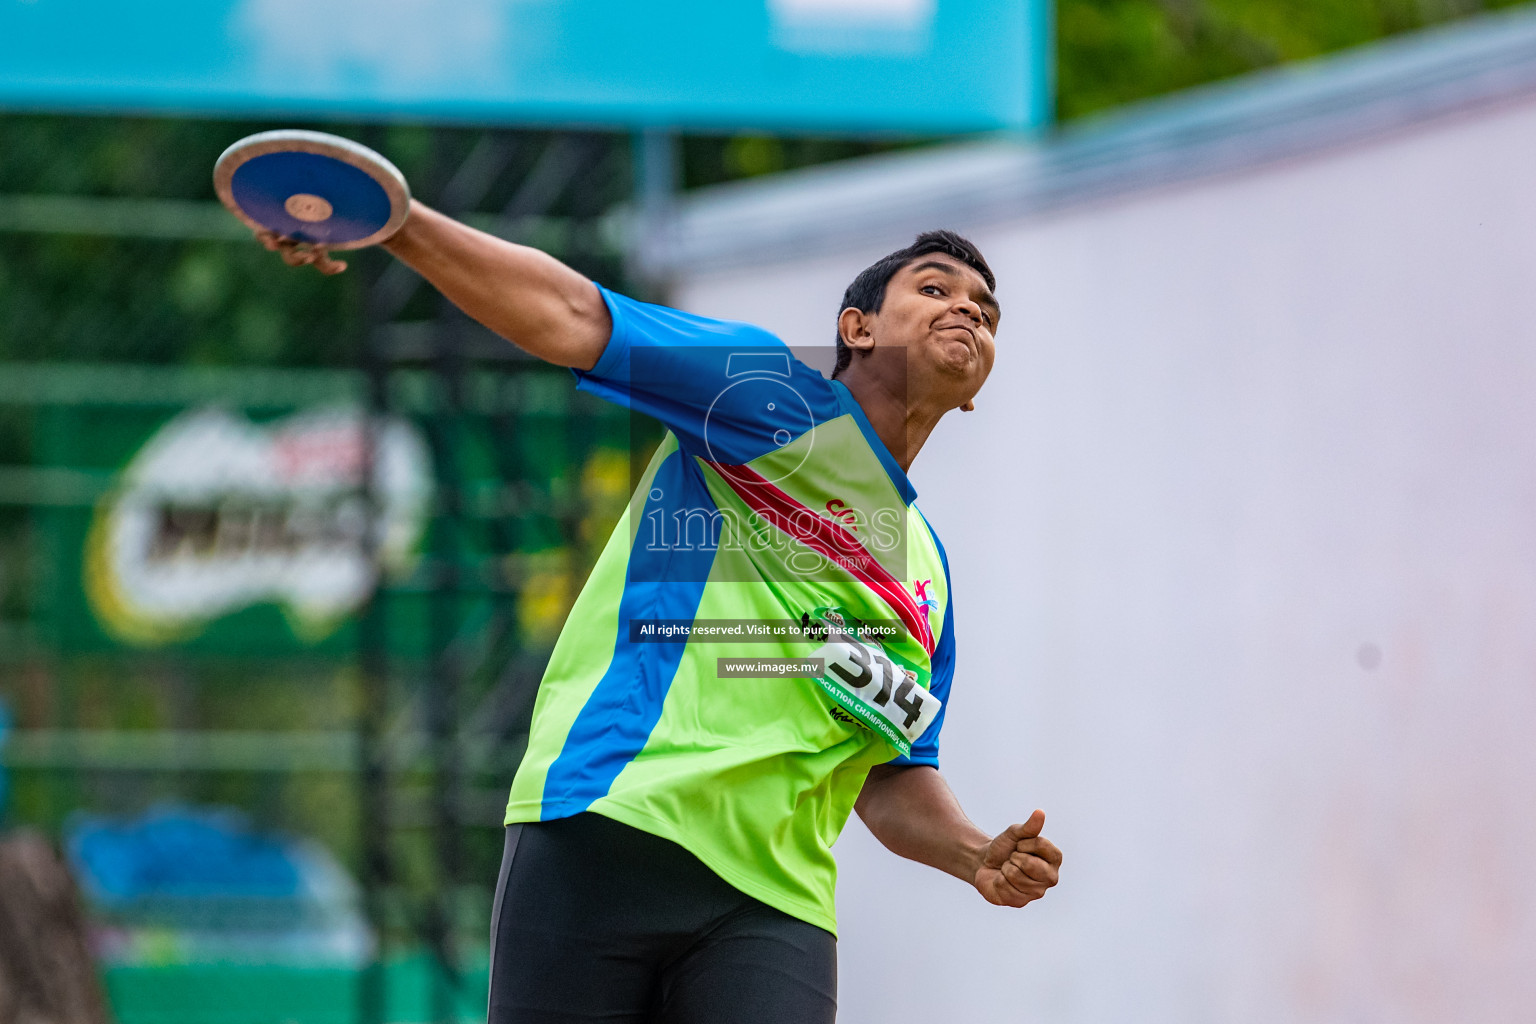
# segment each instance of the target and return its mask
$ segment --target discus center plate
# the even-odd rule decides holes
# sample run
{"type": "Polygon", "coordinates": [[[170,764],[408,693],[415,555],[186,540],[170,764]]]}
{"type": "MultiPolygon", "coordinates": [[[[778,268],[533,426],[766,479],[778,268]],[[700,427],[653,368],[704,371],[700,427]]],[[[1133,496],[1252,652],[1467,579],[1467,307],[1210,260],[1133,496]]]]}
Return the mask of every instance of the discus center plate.
{"type": "Polygon", "coordinates": [[[284,209],[296,219],[308,223],[318,223],[330,219],[335,211],[333,205],[322,197],[302,192],[291,195],[284,203],[284,209]]]}

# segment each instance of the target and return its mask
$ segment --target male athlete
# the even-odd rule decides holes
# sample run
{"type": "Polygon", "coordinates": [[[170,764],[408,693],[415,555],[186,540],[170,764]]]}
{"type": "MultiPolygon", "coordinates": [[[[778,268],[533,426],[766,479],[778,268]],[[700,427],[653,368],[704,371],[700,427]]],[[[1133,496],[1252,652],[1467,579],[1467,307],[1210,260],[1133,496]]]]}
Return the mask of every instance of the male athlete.
{"type": "MultiPolygon", "coordinates": [[[[542,360],[574,369],[579,387],[659,419],[669,429],[569,616],[537,695],[528,748],[510,789],[506,850],[492,918],[491,1024],[616,1021],[676,1024],[814,1024],[835,1019],[834,842],[853,808],[888,850],[957,876],[994,904],[1021,908],[1056,883],[1061,854],[1041,833],[1043,811],[991,838],[968,820],[937,767],[938,739],[956,657],[950,581],[944,550],[916,506],[906,472],[942,415],[969,406],[991,369],[999,310],[992,272],[973,245],[951,232],[931,232],[866,269],[848,289],[837,324],[838,368],[830,381],[792,357],[783,342],[761,329],[637,302],[604,289],[544,253],[482,234],[414,202],[404,228],[383,244],[476,320],[542,360]],[[774,677],[771,659],[820,659],[774,677]]],[[[324,255],[266,238],[291,263],[326,263],[324,255]]]]}

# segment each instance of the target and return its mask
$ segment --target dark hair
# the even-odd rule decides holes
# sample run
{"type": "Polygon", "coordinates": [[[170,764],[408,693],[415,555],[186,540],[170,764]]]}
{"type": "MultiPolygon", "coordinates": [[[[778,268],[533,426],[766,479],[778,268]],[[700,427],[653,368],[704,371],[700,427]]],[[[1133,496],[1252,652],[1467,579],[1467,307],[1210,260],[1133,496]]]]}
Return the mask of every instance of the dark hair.
{"type": "MultiPolygon", "coordinates": [[[[849,308],[856,308],[863,312],[878,312],[882,306],[889,281],[905,266],[921,256],[937,253],[950,256],[979,273],[990,290],[995,288],[994,274],[975,245],[963,237],[949,230],[936,230],[920,233],[911,245],[891,253],[862,271],[846,289],[838,314],[849,308]]],[[[835,368],[832,375],[834,379],[850,365],[853,351],[844,341],[839,327],[837,334],[837,355],[835,368]]]]}

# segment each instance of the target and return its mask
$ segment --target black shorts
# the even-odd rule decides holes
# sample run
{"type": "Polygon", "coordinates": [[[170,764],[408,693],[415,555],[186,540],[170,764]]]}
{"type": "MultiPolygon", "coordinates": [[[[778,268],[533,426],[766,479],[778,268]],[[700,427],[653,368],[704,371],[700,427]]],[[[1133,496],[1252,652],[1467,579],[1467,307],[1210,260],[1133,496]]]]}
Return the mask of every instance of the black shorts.
{"type": "Polygon", "coordinates": [[[600,1021],[613,1024],[831,1024],[836,1014],[835,937],[828,931],[795,918],[733,888],[680,845],[592,813],[564,819],[509,826],[492,916],[489,1024],[571,1024],[600,1021]]]}

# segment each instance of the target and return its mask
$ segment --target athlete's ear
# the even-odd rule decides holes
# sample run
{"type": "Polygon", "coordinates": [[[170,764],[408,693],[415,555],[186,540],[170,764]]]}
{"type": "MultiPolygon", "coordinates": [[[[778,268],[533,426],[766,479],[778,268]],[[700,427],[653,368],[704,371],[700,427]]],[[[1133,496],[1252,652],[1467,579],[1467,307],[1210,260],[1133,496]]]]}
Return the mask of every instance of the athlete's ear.
{"type": "Polygon", "coordinates": [[[839,333],[847,347],[860,351],[867,352],[874,348],[874,340],[872,330],[873,316],[855,307],[848,307],[841,312],[838,321],[839,333]]]}

